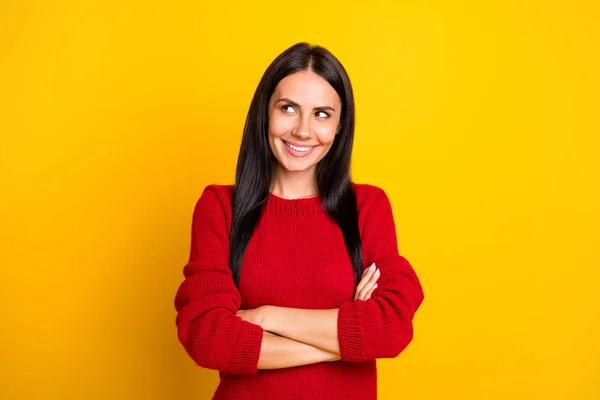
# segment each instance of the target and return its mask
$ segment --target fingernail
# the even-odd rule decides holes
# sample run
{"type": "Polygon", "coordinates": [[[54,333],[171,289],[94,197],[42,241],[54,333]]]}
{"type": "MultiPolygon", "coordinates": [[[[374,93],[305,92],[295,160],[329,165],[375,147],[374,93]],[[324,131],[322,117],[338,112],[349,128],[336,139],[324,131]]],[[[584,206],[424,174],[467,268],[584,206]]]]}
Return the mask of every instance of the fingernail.
{"type": "Polygon", "coordinates": [[[375,275],[379,276],[380,275],[380,271],[378,268],[375,273],[375,275]]]}

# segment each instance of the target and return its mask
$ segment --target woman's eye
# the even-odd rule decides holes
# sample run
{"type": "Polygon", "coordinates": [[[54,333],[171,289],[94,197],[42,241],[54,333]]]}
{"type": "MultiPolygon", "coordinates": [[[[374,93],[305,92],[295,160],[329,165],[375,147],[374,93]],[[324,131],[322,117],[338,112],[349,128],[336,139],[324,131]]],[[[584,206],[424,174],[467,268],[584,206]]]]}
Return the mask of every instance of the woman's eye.
{"type": "Polygon", "coordinates": [[[329,117],[329,114],[323,111],[318,111],[317,114],[318,117],[321,118],[325,118],[329,117]]]}
{"type": "Polygon", "coordinates": [[[291,111],[292,113],[294,109],[291,105],[283,105],[285,106],[281,107],[281,110],[287,113],[288,112],[290,112],[290,111],[287,110],[289,109],[293,110],[291,111]]]}

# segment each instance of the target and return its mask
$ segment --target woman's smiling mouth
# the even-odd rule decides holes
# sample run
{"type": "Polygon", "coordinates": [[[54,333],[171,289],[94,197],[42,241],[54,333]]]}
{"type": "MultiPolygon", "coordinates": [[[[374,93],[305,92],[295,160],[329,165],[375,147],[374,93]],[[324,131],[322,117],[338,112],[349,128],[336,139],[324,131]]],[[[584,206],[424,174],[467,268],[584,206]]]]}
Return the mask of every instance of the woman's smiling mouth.
{"type": "Polygon", "coordinates": [[[311,153],[312,153],[313,149],[317,147],[317,145],[311,146],[299,146],[288,142],[282,139],[283,142],[288,153],[297,158],[301,158],[306,156],[311,153]]]}

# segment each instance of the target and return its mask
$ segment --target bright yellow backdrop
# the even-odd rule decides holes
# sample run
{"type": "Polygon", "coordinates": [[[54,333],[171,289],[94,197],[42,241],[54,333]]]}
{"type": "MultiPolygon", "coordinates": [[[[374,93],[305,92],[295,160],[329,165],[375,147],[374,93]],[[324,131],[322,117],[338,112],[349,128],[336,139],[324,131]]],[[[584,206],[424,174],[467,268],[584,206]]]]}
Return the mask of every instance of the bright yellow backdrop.
{"type": "Polygon", "coordinates": [[[380,361],[379,389],[380,399],[600,399],[600,311],[599,77],[600,12],[593,1],[484,1],[252,2],[157,2],[7,1],[0,5],[1,259],[0,399],[209,399],[217,384],[217,372],[197,368],[176,339],[173,300],[187,257],[192,208],[206,183],[233,183],[237,152],[248,105],[263,71],[275,56],[297,40],[326,45],[346,65],[356,90],[357,131],[353,165],[354,180],[384,186],[393,202],[401,252],[412,262],[422,280],[427,297],[415,320],[416,334],[412,345],[397,359],[380,361]]]}

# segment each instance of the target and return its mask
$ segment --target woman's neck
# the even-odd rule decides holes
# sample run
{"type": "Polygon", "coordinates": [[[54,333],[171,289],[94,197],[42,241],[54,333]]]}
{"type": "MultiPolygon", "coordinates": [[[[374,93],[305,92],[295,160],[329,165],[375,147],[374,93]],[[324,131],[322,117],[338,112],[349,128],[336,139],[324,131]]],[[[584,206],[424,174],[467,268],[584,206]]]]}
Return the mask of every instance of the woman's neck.
{"type": "Polygon", "coordinates": [[[315,177],[315,169],[311,168],[310,170],[297,172],[288,171],[281,168],[277,168],[271,183],[270,192],[279,197],[287,199],[295,199],[312,197],[317,195],[318,193],[315,177]]]}

